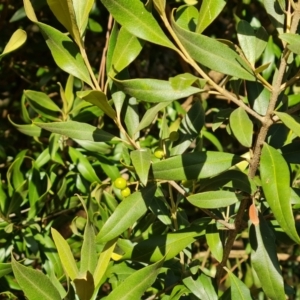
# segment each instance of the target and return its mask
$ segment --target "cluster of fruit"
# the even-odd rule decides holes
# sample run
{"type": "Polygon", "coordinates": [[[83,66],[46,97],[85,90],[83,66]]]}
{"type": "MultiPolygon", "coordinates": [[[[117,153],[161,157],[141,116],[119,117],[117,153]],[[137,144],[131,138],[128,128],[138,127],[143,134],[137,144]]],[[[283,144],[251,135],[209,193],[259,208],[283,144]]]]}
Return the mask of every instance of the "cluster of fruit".
{"type": "Polygon", "coordinates": [[[121,194],[123,198],[125,198],[129,196],[131,194],[131,190],[130,189],[127,185],[127,180],[122,177],[117,178],[114,182],[114,185],[116,188],[121,190],[121,194]]]}

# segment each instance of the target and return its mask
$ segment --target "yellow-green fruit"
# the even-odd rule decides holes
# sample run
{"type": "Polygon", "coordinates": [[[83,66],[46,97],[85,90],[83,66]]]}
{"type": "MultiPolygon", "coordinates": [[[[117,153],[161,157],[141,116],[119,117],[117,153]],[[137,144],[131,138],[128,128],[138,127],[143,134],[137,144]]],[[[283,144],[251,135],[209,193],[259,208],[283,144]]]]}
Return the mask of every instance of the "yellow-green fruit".
{"type": "Polygon", "coordinates": [[[118,178],[114,181],[114,186],[119,189],[122,190],[126,188],[127,186],[127,182],[124,178],[120,177],[118,178]]]}
{"type": "Polygon", "coordinates": [[[131,193],[131,191],[129,187],[124,188],[126,189],[121,190],[121,194],[123,198],[124,198],[128,197],[131,193]]]}
{"type": "Polygon", "coordinates": [[[191,180],[182,180],[181,182],[182,186],[184,186],[186,188],[191,188],[193,185],[193,181],[191,180]]]}
{"type": "Polygon", "coordinates": [[[156,148],[154,152],[154,155],[155,157],[160,159],[164,157],[165,154],[162,148],[156,148]]]}
{"type": "Polygon", "coordinates": [[[179,137],[179,133],[176,131],[172,131],[169,136],[170,141],[177,141],[179,137]]]}

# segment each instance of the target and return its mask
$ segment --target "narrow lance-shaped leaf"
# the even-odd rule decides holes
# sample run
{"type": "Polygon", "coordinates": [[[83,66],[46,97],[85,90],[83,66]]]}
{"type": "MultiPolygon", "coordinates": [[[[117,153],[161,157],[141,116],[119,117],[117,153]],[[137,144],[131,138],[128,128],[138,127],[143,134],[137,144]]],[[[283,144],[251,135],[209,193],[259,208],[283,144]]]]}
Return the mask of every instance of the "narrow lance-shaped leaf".
{"type": "Polygon", "coordinates": [[[71,39],[61,32],[54,28],[48,25],[42,23],[37,20],[30,2],[30,0],[24,0],[24,4],[27,16],[33,22],[38,26],[42,33],[49,48],[56,63],[61,69],[70,74],[82,80],[88,84],[88,85],[93,86],[88,70],[80,53],[77,47],[71,39]]]}
{"type": "Polygon", "coordinates": [[[197,33],[202,33],[214,20],[220,13],[223,9],[225,6],[227,1],[225,0],[203,0],[200,8],[198,20],[196,30],[197,33]]]}
{"type": "Polygon", "coordinates": [[[42,133],[42,129],[34,124],[17,124],[13,122],[10,118],[10,116],[8,116],[8,119],[11,124],[19,131],[24,134],[28,135],[29,136],[36,137],[40,137],[42,133]]]}
{"type": "Polygon", "coordinates": [[[294,218],[290,201],[290,174],[288,166],[281,154],[276,150],[267,144],[264,144],[262,151],[260,168],[262,187],[267,201],[273,213],[279,224],[286,234],[288,234],[295,242],[300,243],[300,239],[296,231],[294,218]]]}
{"type": "Polygon", "coordinates": [[[278,260],[276,251],[275,238],[273,233],[270,229],[264,218],[260,218],[259,224],[255,226],[251,224],[250,231],[250,241],[252,250],[251,257],[251,262],[254,269],[261,283],[262,288],[268,298],[271,299],[285,300],[287,298],[285,296],[284,285],[279,263],[278,260]]]}
{"type": "Polygon", "coordinates": [[[116,85],[120,87],[125,93],[130,95],[140,100],[157,103],[158,102],[168,102],[188,97],[188,96],[204,91],[200,89],[192,86],[179,90],[174,88],[170,82],[168,81],[152,79],[136,79],[120,81],[114,79],[116,85]]]}
{"type": "Polygon", "coordinates": [[[195,295],[200,299],[213,300],[217,300],[218,298],[214,286],[213,286],[211,278],[206,275],[203,272],[198,278],[197,280],[192,280],[194,279],[190,276],[183,279],[183,282],[188,289],[195,295]]]}
{"type": "Polygon", "coordinates": [[[59,256],[62,264],[66,273],[70,278],[72,280],[74,280],[79,274],[79,273],[75,260],[71,251],[70,247],[65,239],[61,236],[59,232],[53,228],[51,228],[52,237],[53,237],[59,256]]]}
{"type": "Polygon", "coordinates": [[[231,290],[231,299],[250,300],[252,300],[251,294],[249,289],[245,284],[244,282],[243,282],[232,273],[231,271],[227,270],[228,274],[229,274],[231,290]]]}
{"type": "Polygon", "coordinates": [[[151,13],[146,9],[144,5],[141,1],[131,0],[101,0],[102,3],[113,16],[116,21],[123,26],[130,32],[134,35],[140,38],[172,49],[177,49],[174,45],[168,38],[164,33],[151,13]]]}
{"type": "Polygon", "coordinates": [[[81,36],[83,36],[86,29],[87,23],[88,25],[89,14],[93,6],[95,1],[93,0],[84,0],[86,1],[78,0],[72,0],[74,10],[76,18],[76,22],[81,36]]]}
{"type": "Polygon", "coordinates": [[[150,169],[151,159],[151,153],[150,149],[146,148],[142,149],[131,151],[130,155],[131,157],[132,163],[138,176],[139,176],[141,183],[145,186],[146,186],[148,179],[148,174],[150,169]]]}
{"type": "Polygon", "coordinates": [[[116,300],[114,299],[124,300],[141,299],[144,293],[153,283],[156,279],[163,264],[164,260],[163,259],[152,265],[143,268],[139,270],[134,272],[133,274],[128,277],[108,295],[106,299],[109,300],[116,300]]]}
{"type": "Polygon", "coordinates": [[[280,112],[275,112],[275,113],[284,124],[298,136],[300,137],[300,119],[299,117],[295,117],[290,115],[286,113],[280,112]]]}
{"type": "Polygon", "coordinates": [[[197,207],[202,208],[211,209],[223,207],[226,207],[235,203],[239,201],[239,199],[236,193],[227,191],[209,191],[211,192],[206,192],[195,194],[192,195],[187,197],[187,200],[192,204],[197,207]]]}
{"type": "Polygon", "coordinates": [[[109,76],[113,77],[119,73],[131,63],[138,55],[142,49],[145,42],[141,40],[134,35],[129,32],[123,27],[122,27],[119,32],[113,54],[111,64],[111,68],[109,72],[109,76]]]}
{"type": "Polygon", "coordinates": [[[12,34],[12,35],[10,39],[6,45],[3,51],[0,55],[0,58],[9,53],[13,51],[14,51],[20,47],[26,42],[27,36],[26,32],[24,30],[18,29],[12,34]]]}
{"type": "Polygon", "coordinates": [[[171,101],[169,102],[162,102],[157,104],[151,108],[147,110],[139,124],[136,130],[136,132],[137,132],[149,126],[153,121],[157,115],[159,111],[163,109],[168,106],[171,102],[171,101]]]}
{"type": "Polygon", "coordinates": [[[253,67],[254,67],[256,58],[256,52],[255,54],[256,48],[256,39],[255,35],[254,30],[249,23],[243,20],[242,20],[238,23],[237,28],[237,32],[239,43],[246,57],[252,66],[253,67]]]}
{"type": "Polygon", "coordinates": [[[223,245],[220,236],[220,234],[215,222],[210,224],[209,224],[206,229],[206,233],[205,235],[207,243],[212,254],[215,257],[217,261],[221,262],[223,257],[223,245]]]}
{"type": "Polygon", "coordinates": [[[122,233],[131,226],[142,216],[146,213],[147,209],[153,198],[156,189],[156,185],[151,185],[134,193],[128,197],[118,205],[116,209],[106,222],[102,228],[97,236],[97,242],[106,242],[113,239],[122,233]]]}
{"type": "Polygon", "coordinates": [[[177,36],[191,57],[198,62],[211,69],[217,71],[221,73],[226,74],[243,79],[254,81],[255,77],[253,72],[247,63],[234,51],[224,44],[212,38],[189,31],[182,28],[176,23],[172,15],[172,26],[177,36]]]}
{"type": "Polygon", "coordinates": [[[299,55],[300,53],[300,38],[299,34],[285,33],[279,35],[279,38],[288,43],[288,49],[295,53],[299,55]]]}
{"type": "Polygon", "coordinates": [[[269,18],[274,26],[280,34],[283,33],[284,27],[285,17],[285,13],[283,12],[279,3],[279,0],[263,0],[263,4],[269,16],[269,18]]]}
{"type": "Polygon", "coordinates": [[[202,218],[200,224],[194,225],[187,228],[163,235],[156,235],[149,237],[149,238],[138,243],[133,247],[129,249],[125,249],[125,253],[122,258],[136,261],[147,262],[156,262],[160,260],[165,256],[165,260],[169,260],[173,258],[189,245],[193,243],[198,237],[205,234],[205,229],[207,225],[212,219],[206,218],[202,218]]]}
{"type": "Polygon", "coordinates": [[[116,117],[116,113],[113,109],[108,102],[106,95],[103,92],[95,90],[91,90],[87,91],[81,91],[77,92],[77,96],[82,99],[98,107],[106,114],[111,118],[114,120],[116,117]]]}
{"type": "Polygon", "coordinates": [[[65,121],[67,122],[62,122],[42,123],[38,122],[32,123],[35,125],[49,131],[63,135],[67,136],[73,139],[93,141],[97,142],[120,141],[120,139],[94,126],[84,123],[73,121],[65,121]]]}
{"type": "Polygon", "coordinates": [[[234,135],[240,143],[244,146],[249,148],[252,144],[253,128],[253,124],[248,115],[243,108],[239,107],[231,113],[230,118],[230,126],[234,135]]]}
{"type": "Polygon", "coordinates": [[[43,299],[48,300],[61,300],[60,294],[51,281],[47,276],[40,271],[35,270],[24,266],[19,263],[15,260],[12,255],[12,267],[14,275],[22,290],[28,299],[33,300],[43,299]]]}
{"type": "Polygon", "coordinates": [[[68,31],[76,42],[78,46],[82,46],[82,42],[78,26],[76,20],[75,13],[72,0],[47,0],[48,5],[53,13],[57,19],[68,31]]]}
{"type": "Polygon", "coordinates": [[[218,174],[228,169],[232,166],[243,160],[242,158],[235,155],[229,153],[215,152],[208,151],[206,152],[201,152],[187,153],[169,158],[152,164],[154,178],[164,180],[174,180],[197,179],[210,177],[218,174]]]}

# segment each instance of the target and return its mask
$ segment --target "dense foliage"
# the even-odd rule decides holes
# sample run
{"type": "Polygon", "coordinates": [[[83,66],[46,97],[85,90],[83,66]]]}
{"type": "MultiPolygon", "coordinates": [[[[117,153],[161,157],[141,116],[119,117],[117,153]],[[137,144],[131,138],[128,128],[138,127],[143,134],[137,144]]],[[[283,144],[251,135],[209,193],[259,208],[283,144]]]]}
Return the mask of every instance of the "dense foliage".
{"type": "Polygon", "coordinates": [[[223,299],[300,299],[299,264],[300,150],[300,95],[299,91],[300,39],[299,32],[300,4],[292,0],[184,0],[100,0],[39,0],[9,1],[1,0],[0,5],[0,109],[0,299],[131,299],[223,299]]]}

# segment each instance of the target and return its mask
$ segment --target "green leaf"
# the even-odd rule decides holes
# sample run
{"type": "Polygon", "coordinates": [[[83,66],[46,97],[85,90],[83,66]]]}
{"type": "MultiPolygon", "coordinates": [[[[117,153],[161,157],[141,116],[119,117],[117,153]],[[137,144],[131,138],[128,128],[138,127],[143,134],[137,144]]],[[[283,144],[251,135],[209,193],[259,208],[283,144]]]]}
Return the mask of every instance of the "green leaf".
{"type": "Polygon", "coordinates": [[[189,5],[181,5],[176,11],[176,21],[179,26],[189,31],[195,32],[197,24],[199,14],[197,9],[195,6],[189,5]]]}
{"type": "Polygon", "coordinates": [[[198,278],[197,280],[192,280],[194,279],[190,276],[183,279],[183,282],[188,289],[196,296],[200,299],[211,300],[216,300],[219,298],[218,297],[212,283],[211,278],[202,273],[198,278]]]}
{"type": "Polygon", "coordinates": [[[82,243],[81,253],[80,272],[84,274],[88,271],[92,274],[93,274],[96,267],[97,261],[97,254],[96,250],[95,233],[92,224],[88,220],[85,227],[84,235],[83,244],[82,243]]]}
{"type": "Polygon", "coordinates": [[[68,73],[80,79],[88,84],[88,85],[93,86],[88,70],[79,51],[77,47],[70,38],[61,32],[50,26],[39,22],[35,23],[37,24],[43,34],[47,44],[51,52],[56,64],[63,70],[68,73]]]}
{"type": "Polygon", "coordinates": [[[261,286],[267,297],[271,299],[282,300],[286,300],[284,289],[284,284],[283,279],[278,260],[276,250],[275,238],[273,233],[270,229],[267,223],[264,218],[260,218],[260,222],[258,226],[251,225],[250,230],[250,241],[252,250],[251,255],[251,262],[254,269],[260,281],[261,286]]]}
{"type": "Polygon", "coordinates": [[[161,102],[168,102],[188,97],[192,95],[204,91],[200,89],[191,86],[181,90],[174,89],[171,83],[168,81],[152,79],[137,79],[127,80],[121,81],[114,79],[114,81],[118,87],[122,89],[125,93],[131,95],[131,96],[143,101],[156,103],[161,102]]]}
{"type": "Polygon", "coordinates": [[[228,153],[214,152],[209,151],[205,152],[200,152],[188,153],[169,158],[161,161],[155,162],[152,165],[154,178],[164,180],[190,180],[209,177],[216,175],[228,169],[242,160],[242,158],[232,154],[228,153]]]}
{"type": "Polygon", "coordinates": [[[191,57],[201,64],[213,70],[217,71],[221,73],[248,80],[255,81],[255,77],[253,72],[244,60],[234,51],[224,44],[216,40],[203,35],[188,31],[182,28],[175,22],[172,16],[172,26],[177,36],[191,57]]]}
{"type": "Polygon", "coordinates": [[[27,38],[27,34],[24,30],[18,29],[12,34],[12,35],[9,41],[6,45],[3,51],[0,55],[0,58],[8,54],[9,53],[14,51],[20,47],[25,43],[27,38]]]}
{"type": "Polygon", "coordinates": [[[145,291],[153,284],[156,279],[163,264],[164,260],[163,259],[152,265],[143,268],[135,272],[124,280],[121,284],[116,287],[106,298],[106,300],[124,300],[141,299],[145,291]]]}
{"type": "Polygon", "coordinates": [[[0,278],[12,272],[12,267],[11,263],[0,263],[0,278]]]}
{"type": "Polygon", "coordinates": [[[192,204],[197,207],[202,208],[211,209],[223,207],[226,207],[235,203],[239,201],[239,199],[236,193],[227,191],[209,191],[211,192],[206,192],[195,194],[192,195],[187,197],[187,200],[192,204]]]}
{"type": "Polygon", "coordinates": [[[263,0],[263,3],[268,15],[270,20],[275,28],[277,29],[278,33],[282,34],[284,30],[285,16],[285,15],[281,8],[278,0],[263,0]]]}
{"type": "Polygon", "coordinates": [[[103,92],[95,90],[90,90],[86,91],[80,91],[76,93],[77,96],[82,99],[98,107],[106,114],[111,118],[114,119],[116,118],[116,113],[113,108],[109,104],[105,94],[103,92]]]}
{"type": "Polygon", "coordinates": [[[27,100],[32,108],[34,110],[39,114],[51,120],[58,120],[58,114],[62,113],[60,108],[54,103],[52,99],[48,97],[45,93],[28,90],[27,89],[24,93],[27,99],[27,100]]]}
{"type": "Polygon", "coordinates": [[[174,50],[177,48],[173,44],[164,33],[151,13],[145,7],[141,1],[134,0],[130,0],[130,4],[127,0],[101,0],[102,3],[113,16],[116,21],[123,26],[132,34],[140,38],[156,44],[170,48],[174,50]]]}
{"type": "Polygon", "coordinates": [[[85,275],[78,278],[74,279],[74,283],[76,288],[76,293],[79,297],[80,300],[90,300],[93,295],[95,289],[93,276],[92,275],[88,270],[85,275]]]}
{"type": "Polygon", "coordinates": [[[256,46],[256,39],[255,35],[254,30],[250,24],[246,21],[242,20],[238,23],[237,28],[237,32],[239,43],[242,49],[245,56],[250,63],[252,67],[254,67],[256,59],[256,52],[255,54],[256,46]]]}
{"type": "Polygon", "coordinates": [[[113,239],[123,233],[127,229],[131,226],[142,216],[146,213],[147,209],[153,198],[156,189],[156,185],[151,185],[134,193],[121,202],[113,213],[106,222],[102,228],[97,236],[97,242],[106,242],[113,239]]]}
{"type": "Polygon", "coordinates": [[[81,36],[79,30],[79,28],[76,21],[75,13],[73,5],[74,0],[62,0],[64,1],[58,0],[47,0],[48,5],[55,16],[62,25],[66,28],[78,45],[82,45],[81,36]]]}
{"type": "Polygon", "coordinates": [[[223,257],[223,246],[222,242],[220,238],[220,234],[215,222],[210,224],[209,224],[206,229],[206,233],[205,235],[207,243],[212,254],[215,257],[217,261],[221,262],[223,257]]]}
{"type": "Polygon", "coordinates": [[[255,60],[258,60],[262,54],[265,49],[266,48],[269,37],[269,36],[264,27],[260,27],[256,30],[255,35],[256,40],[255,43],[255,60]]]}
{"type": "Polygon", "coordinates": [[[137,150],[131,151],[130,155],[132,162],[132,163],[139,178],[142,184],[145,186],[147,185],[148,177],[149,172],[151,163],[151,153],[150,149],[146,148],[145,148],[137,150]]]}
{"type": "Polygon", "coordinates": [[[262,187],[267,201],[273,213],[279,224],[286,234],[288,234],[295,242],[300,243],[300,239],[296,231],[294,218],[290,201],[291,190],[290,189],[290,172],[287,164],[279,152],[267,144],[264,144],[262,151],[260,167],[261,179],[262,187]]]}
{"type": "Polygon", "coordinates": [[[206,179],[202,179],[201,182],[200,186],[199,191],[203,192],[204,191],[209,191],[216,190],[223,187],[229,187],[234,189],[235,190],[240,190],[249,194],[253,194],[257,189],[257,188],[253,180],[252,180],[244,173],[240,171],[236,170],[229,170],[227,171],[222,173],[214,177],[206,179]]]}
{"type": "Polygon", "coordinates": [[[160,111],[172,103],[171,101],[169,102],[162,102],[157,104],[151,108],[147,110],[137,128],[136,131],[137,132],[149,126],[153,121],[157,115],[159,111],[160,111]]]}
{"type": "Polygon", "coordinates": [[[74,10],[76,18],[76,22],[81,36],[83,36],[87,26],[89,18],[90,11],[91,11],[95,1],[93,0],[84,0],[86,1],[78,0],[72,0],[74,10]]]}
{"type": "Polygon", "coordinates": [[[279,35],[279,38],[288,43],[288,46],[287,46],[289,50],[299,55],[300,53],[300,38],[299,34],[285,33],[279,35]]]}
{"type": "Polygon", "coordinates": [[[189,245],[193,243],[197,238],[205,234],[205,229],[207,225],[212,219],[206,218],[201,218],[201,224],[197,225],[193,225],[187,228],[179,230],[175,232],[162,235],[151,236],[151,237],[138,243],[132,248],[125,250],[125,253],[122,258],[136,261],[147,262],[156,262],[160,260],[164,257],[167,261],[173,258],[189,245]]]}
{"type": "Polygon", "coordinates": [[[270,95],[270,91],[265,88],[264,87],[261,83],[257,82],[251,82],[247,81],[246,84],[247,94],[249,103],[254,110],[261,115],[265,115],[266,114],[269,103],[270,95]]]}
{"type": "Polygon", "coordinates": [[[12,263],[11,263],[14,275],[21,288],[21,289],[29,300],[38,300],[42,299],[49,300],[61,300],[60,294],[56,289],[49,278],[40,271],[35,270],[24,266],[19,263],[15,260],[12,255],[12,263]]]}
{"type": "Polygon", "coordinates": [[[88,124],[74,121],[68,121],[64,122],[58,122],[46,123],[34,122],[33,124],[46,130],[63,135],[67,136],[73,139],[93,141],[96,142],[120,141],[120,139],[98,128],[88,124]]]}
{"type": "Polygon", "coordinates": [[[69,147],[69,154],[71,158],[73,163],[77,168],[82,177],[83,177],[87,180],[92,183],[95,182],[101,183],[101,181],[96,174],[95,170],[93,168],[87,158],[81,153],[72,147],[69,147]]]}
{"type": "Polygon", "coordinates": [[[8,114],[8,119],[11,124],[15,127],[16,127],[17,130],[26,135],[34,137],[40,137],[42,133],[42,129],[34,124],[26,124],[20,125],[15,123],[11,120],[9,115],[8,114]]]}
{"type": "Polygon", "coordinates": [[[59,255],[61,262],[68,277],[72,280],[73,280],[78,277],[79,273],[75,260],[71,251],[70,247],[65,239],[61,236],[59,232],[53,228],[51,228],[51,233],[59,255]]]}
{"type": "Polygon", "coordinates": [[[196,32],[200,34],[201,33],[212,23],[221,12],[225,6],[227,1],[225,0],[203,0],[200,8],[198,20],[196,30],[196,32]]]}
{"type": "Polygon", "coordinates": [[[102,250],[97,263],[96,268],[95,266],[94,276],[95,288],[96,286],[95,292],[99,288],[101,281],[107,269],[114,249],[118,238],[116,238],[107,242],[102,250]]]}
{"type": "Polygon", "coordinates": [[[139,122],[139,107],[136,98],[132,97],[130,99],[126,100],[124,105],[123,108],[125,111],[124,121],[125,121],[127,132],[132,139],[136,140],[140,137],[140,132],[136,131],[137,126],[138,128],[139,122]]]}
{"type": "Polygon", "coordinates": [[[243,108],[239,107],[232,112],[230,116],[230,126],[234,135],[240,143],[244,146],[248,148],[250,148],[252,144],[253,128],[253,124],[248,115],[243,108]]]}
{"type": "Polygon", "coordinates": [[[171,155],[182,154],[191,144],[194,139],[198,137],[203,126],[205,122],[205,113],[200,100],[197,100],[191,107],[188,112],[184,117],[177,132],[180,134],[177,141],[173,143],[172,147],[170,151],[171,155]]]}
{"type": "Polygon", "coordinates": [[[244,282],[243,282],[232,273],[231,271],[227,270],[228,274],[229,274],[231,290],[231,298],[234,299],[248,300],[252,300],[251,294],[249,289],[245,284],[244,282]]]}
{"type": "Polygon", "coordinates": [[[121,72],[125,68],[132,62],[133,62],[143,48],[144,42],[136,37],[129,32],[123,27],[122,27],[118,35],[117,40],[112,57],[111,68],[108,74],[112,77],[121,72]]]}
{"type": "Polygon", "coordinates": [[[275,112],[275,113],[284,124],[298,136],[300,137],[300,119],[299,117],[295,117],[283,112],[275,112]]]}

